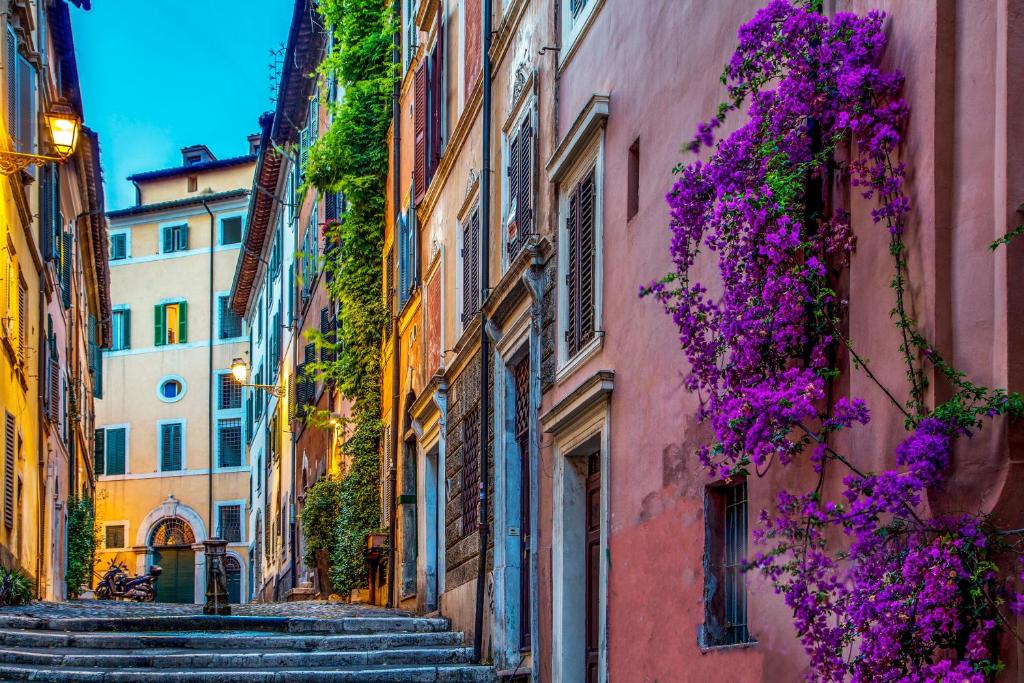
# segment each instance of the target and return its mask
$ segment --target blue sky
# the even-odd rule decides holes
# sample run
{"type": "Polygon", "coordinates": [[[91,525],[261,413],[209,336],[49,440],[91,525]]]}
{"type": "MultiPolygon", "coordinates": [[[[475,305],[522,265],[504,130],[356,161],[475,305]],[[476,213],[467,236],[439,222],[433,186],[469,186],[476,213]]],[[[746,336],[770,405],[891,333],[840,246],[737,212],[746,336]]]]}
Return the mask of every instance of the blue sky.
{"type": "Polygon", "coordinates": [[[193,144],[207,144],[219,159],[247,153],[247,134],[258,132],[258,116],[270,108],[269,51],[286,41],[293,7],[291,0],[94,0],[90,12],[71,7],[86,124],[99,133],[108,209],[122,208],[135,203],[134,188],[124,177],[136,172],[180,165],[180,148],[193,144]]]}

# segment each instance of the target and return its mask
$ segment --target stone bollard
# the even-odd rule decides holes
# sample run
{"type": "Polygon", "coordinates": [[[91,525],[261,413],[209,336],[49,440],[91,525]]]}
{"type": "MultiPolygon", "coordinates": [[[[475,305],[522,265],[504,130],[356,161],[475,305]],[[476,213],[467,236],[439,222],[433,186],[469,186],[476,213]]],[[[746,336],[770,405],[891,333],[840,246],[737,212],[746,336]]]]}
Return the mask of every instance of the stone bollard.
{"type": "Polygon", "coordinates": [[[203,608],[203,613],[209,615],[230,615],[231,611],[227,591],[227,578],[224,563],[227,541],[222,539],[209,539],[204,542],[206,558],[206,602],[203,608]]]}

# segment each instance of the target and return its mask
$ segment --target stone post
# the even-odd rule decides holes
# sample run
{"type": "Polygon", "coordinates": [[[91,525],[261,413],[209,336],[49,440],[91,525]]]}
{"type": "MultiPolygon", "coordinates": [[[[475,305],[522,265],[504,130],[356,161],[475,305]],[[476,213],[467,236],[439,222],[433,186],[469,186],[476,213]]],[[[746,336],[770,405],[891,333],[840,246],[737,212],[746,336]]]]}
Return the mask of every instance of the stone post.
{"type": "Polygon", "coordinates": [[[204,614],[211,615],[230,615],[231,611],[228,599],[226,572],[224,568],[227,541],[222,539],[209,539],[204,541],[206,560],[207,579],[206,584],[206,600],[203,610],[204,614]]]}

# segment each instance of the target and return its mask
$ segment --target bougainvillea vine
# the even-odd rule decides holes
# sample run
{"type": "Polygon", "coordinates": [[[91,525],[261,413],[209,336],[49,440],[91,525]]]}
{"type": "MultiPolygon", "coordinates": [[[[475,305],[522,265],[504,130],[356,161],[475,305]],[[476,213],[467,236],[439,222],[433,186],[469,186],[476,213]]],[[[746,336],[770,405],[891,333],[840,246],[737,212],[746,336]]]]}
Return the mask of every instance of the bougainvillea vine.
{"type": "Polygon", "coordinates": [[[728,479],[802,462],[815,470],[817,485],[806,491],[783,491],[754,534],[761,549],[749,562],[770,579],[793,613],[795,629],[809,657],[809,679],[823,681],[981,681],[1000,668],[994,638],[1007,623],[1002,610],[1024,602],[1005,592],[995,557],[1010,545],[984,514],[934,515],[925,506],[924,495],[946,481],[952,445],[1001,415],[1024,413],[1020,395],[974,385],[948,364],[922,334],[906,305],[908,270],[904,240],[911,203],[904,184],[906,169],[898,157],[909,112],[902,95],[903,75],[878,66],[886,44],[883,13],[822,15],[814,3],[773,0],[738,31],[738,46],[721,77],[729,96],[712,119],[699,125],[689,149],[700,158],[676,168],[677,179],[669,194],[672,273],[640,290],[660,300],[677,326],[690,371],[686,387],[702,396],[699,417],[711,425],[714,437],[698,454],[713,477],[728,479]],[[899,332],[907,386],[897,389],[885,385],[856,350],[843,325],[848,303],[839,290],[840,275],[855,254],[858,239],[886,239],[893,261],[891,318],[899,332]],[[864,399],[839,395],[840,352],[881,389],[890,402],[875,409],[898,411],[908,433],[894,452],[895,467],[877,473],[860,468],[857,455],[838,452],[835,434],[867,425],[873,417],[864,399]],[[879,230],[856,235],[832,188],[843,183],[874,203],[871,215],[879,230]],[[927,406],[929,376],[942,376],[952,387],[952,397],[939,406],[927,406]],[[841,471],[842,494],[829,498],[824,485],[828,469],[841,471]],[[697,281],[698,263],[717,263],[716,282],[697,281]],[[733,132],[719,136],[722,122],[741,112],[746,118],[733,132]]]}

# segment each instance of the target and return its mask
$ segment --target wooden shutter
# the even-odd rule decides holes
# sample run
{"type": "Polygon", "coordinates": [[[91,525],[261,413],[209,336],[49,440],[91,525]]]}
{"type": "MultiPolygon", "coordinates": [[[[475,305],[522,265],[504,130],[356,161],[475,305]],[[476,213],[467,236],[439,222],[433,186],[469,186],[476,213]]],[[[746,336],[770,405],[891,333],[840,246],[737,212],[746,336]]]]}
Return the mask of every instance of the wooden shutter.
{"type": "Polygon", "coordinates": [[[179,310],[179,327],[178,331],[179,335],[178,343],[187,343],[188,339],[188,305],[186,301],[183,301],[178,304],[179,310]]]}
{"type": "Polygon", "coordinates": [[[164,227],[162,233],[162,249],[163,253],[171,253],[174,249],[174,230],[170,227],[164,227]]]}
{"type": "MultiPolygon", "coordinates": [[[[52,225],[52,204],[53,192],[52,188],[54,164],[40,165],[39,206],[40,230],[40,237],[42,244],[43,257],[48,260],[52,249],[51,243],[53,238],[52,225]]],[[[115,259],[117,254],[111,253],[111,259],[115,259]]]]}
{"type": "Polygon", "coordinates": [[[154,342],[155,346],[161,346],[166,344],[166,328],[165,305],[161,304],[157,304],[154,308],[154,342]]]}
{"type": "Polygon", "coordinates": [[[465,327],[479,310],[481,293],[480,288],[480,224],[479,207],[473,212],[464,229],[462,258],[463,256],[463,313],[462,320],[465,327]]]}
{"type": "Polygon", "coordinates": [[[161,471],[177,471],[182,469],[182,430],[180,424],[165,424],[161,426],[161,471]]]}
{"type": "Polygon", "coordinates": [[[105,429],[96,429],[94,432],[94,474],[97,476],[105,474],[105,429]]]}
{"type": "Polygon", "coordinates": [[[47,408],[47,417],[50,422],[55,425],[59,423],[60,419],[60,368],[59,359],[51,352],[46,365],[47,369],[46,386],[47,408]]]}
{"type": "Polygon", "coordinates": [[[520,216],[521,208],[519,204],[520,200],[521,164],[521,137],[517,129],[509,140],[508,147],[508,153],[509,157],[506,171],[508,182],[508,201],[509,219],[512,219],[512,211],[515,210],[515,217],[516,229],[513,233],[509,224],[508,228],[507,243],[509,260],[514,259],[519,247],[522,221],[520,216]]]}
{"type": "MultiPolygon", "coordinates": [[[[442,147],[442,96],[444,52],[444,27],[439,17],[438,37],[429,61],[430,67],[430,113],[429,131],[430,139],[430,157],[427,161],[428,165],[427,174],[427,183],[429,184],[439,163],[442,147]]],[[[440,16],[441,7],[439,3],[438,8],[440,16]]]]}
{"type": "Polygon", "coordinates": [[[109,430],[107,441],[107,451],[106,455],[107,465],[107,473],[117,475],[126,474],[126,432],[124,428],[109,430]]]}
{"type": "Polygon", "coordinates": [[[71,307],[71,288],[73,249],[73,235],[69,232],[67,233],[62,233],[62,248],[61,275],[62,303],[66,309],[71,307]]]}
{"type": "Polygon", "coordinates": [[[180,227],[179,236],[179,249],[184,250],[189,250],[189,225],[185,224],[180,227]]]}
{"type": "Polygon", "coordinates": [[[568,305],[565,335],[568,357],[574,356],[593,338],[595,330],[595,201],[594,170],[592,170],[574,187],[569,200],[569,214],[567,218],[567,247],[569,251],[568,268],[566,279],[568,305]]]}
{"type": "Polygon", "coordinates": [[[4,469],[4,524],[7,529],[12,529],[14,524],[15,464],[15,445],[16,433],[14,416],[6,412],[5,417],[4,469]]]}
{"type": "Polygon", "coordinates": [[[520,246],[525,237],[533,232],[532,222],[533,214],[532,204],[533,198],[533,169],[534,165],[533,146],[534,141],[531,115],[527,114],[522,123],[518,134],[519,144],[519,157],[518,170],[519,178],[517,184],[518,195],[517,200],[518,236],[517,242],[520,246]]]}
{"type": "Polygon", "coordinates": [[[567,310],[565,336],[568,357],[572,357],[578,348],[579,332],[578,328],[579,312],[579,265],[578,254],[579,232],[579,185],[571,193],[569,199],[568,213],[566,221],[566,243],[565,247],[568,251],[567,270],[565,277],[567,296],[567,310]]]}
{"type": "Polygon", "coordinates": [[[122,330],[122,349],[131,349],[131,313],[130,309],[125,309],[121,311],[122,323],[121,332],[122,330]]]}
{"type": "Polygon", "coordinates": [[[27,323],[27,289],[25,285],[19,278],[17,283],[18,291],[18,320],[17,333],[18,337],[17,352],[19,363],[25,363],[26,359],[27,323]]]}
{"type": "MultiPolygon", "coordinates": [[[[427,73],[426,66],[421,63],[417,68],[414,74],[414,166],[413,170],[414,202],[417,206],[425,195],[427,163],[426,157],[427,98],[427,73]]],[[[394,206],[396,214],[398,209],[394,206]]]]}
{"type": "Polygon", "coordinates": [[[17,136],[17,124],[18,120],[17,111],[18,96],[17,83],[17,39],[12,29],[8,28],[7,35],[7,75],[8,133],[13,138],[17,136]]]}

